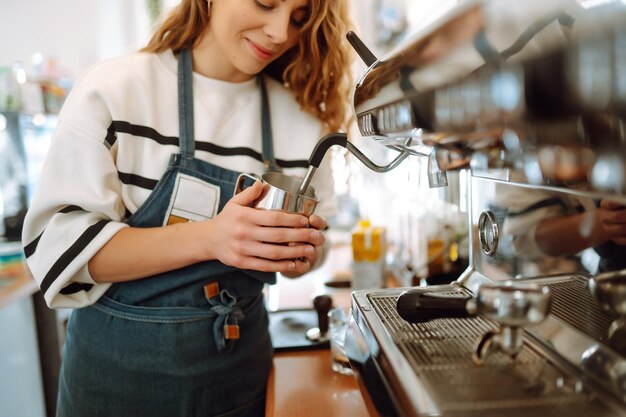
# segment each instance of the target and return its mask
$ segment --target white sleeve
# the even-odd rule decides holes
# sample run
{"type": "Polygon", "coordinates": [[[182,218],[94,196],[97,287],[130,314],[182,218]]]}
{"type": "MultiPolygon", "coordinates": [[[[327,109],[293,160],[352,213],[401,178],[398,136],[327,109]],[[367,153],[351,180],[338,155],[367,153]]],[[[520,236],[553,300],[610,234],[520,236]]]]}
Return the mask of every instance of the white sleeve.
{"type": "Polygon", "coordinates": [[[104,101],[95,86],[98,78],[95,74],[75,86],[64,107],[41,173],[37,188],[25,219],[22,237],[28,267],[38,283],[48,305],[53,308],[67,308],[82,307],[93,303],[106,292],[110,284],[97,284],[90,275],[87,266],[88,262],[107,241],[122,228],[128,226],[121,221],[125,215],[125,209],[121,196],[121,185],[112,153],[105,140],[112,119],[104,101]]]}

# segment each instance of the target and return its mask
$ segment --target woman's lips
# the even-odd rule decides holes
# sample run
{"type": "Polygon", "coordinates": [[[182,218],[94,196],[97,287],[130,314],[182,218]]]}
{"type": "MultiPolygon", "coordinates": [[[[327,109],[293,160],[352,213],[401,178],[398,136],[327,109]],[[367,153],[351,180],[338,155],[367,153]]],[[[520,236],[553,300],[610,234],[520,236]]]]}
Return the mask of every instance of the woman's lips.
{"type": "Polygon", "coordinates": [[[252,51],[259,59],[263,60],[267,60],[272,57],[273,53],[273,52],[263,48],[252,41],[248,39],[248,44],[249,44],[252,51]]]}

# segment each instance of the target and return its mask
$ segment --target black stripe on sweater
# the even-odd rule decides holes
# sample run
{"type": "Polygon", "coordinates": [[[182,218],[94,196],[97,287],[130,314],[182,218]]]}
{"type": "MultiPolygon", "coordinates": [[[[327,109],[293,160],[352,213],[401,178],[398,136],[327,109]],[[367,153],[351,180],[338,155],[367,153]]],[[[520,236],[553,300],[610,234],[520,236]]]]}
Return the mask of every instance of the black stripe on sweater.
{"type": "MultiPolygon", "coordinates": [[[[216,145],[209,142],[196,142],[196,150],[203,151],[222,156],[248,156],[260,162],[263,162],[262,154],[250,148],[244,147],[240,147],[228,148],[216,145]]],[[[282,168],[296,168],[294,167],[308,168],[309,164],[307,160],[288,160],[276,159],[278,166],[282,168]]]]}
{"type": "Polygon", "coordinates": [[[211,153],[222,156],[247,156],[257,160],[263,163],[262,154],[250,148],[243,147],[239,147],[229,148],[219,146],[209,142],[196,142],[196,150],[203,151],[211,153]]]}
{"type": "MultiPolygon", "coordinates": [[[[179,145],[179,138],[175,137],[162,135],[154,129],[146,126],[136,125],[123,121],[113,121],[112,125],[117,132],[151,139],[162,145],[179,145]]],[[[230,148],[219,146],[210,142],[196,141],[196,150],[203,151],[222,156],[248,156],[260,162],[263,162],[262,154],[250,148],[244,147],[236,147],[230,148]]],[[[287,160],[277,159],[276,161],[279,166],[283,168],[307,168],[309,165],[307,160],[287,160]]]]}
{"type": "Polygon", "coordinates": [[[145,189],[152,190],[157,186],[158,180],[151,179],[134,174],[118,171],[118,176],[121,182],[127,185],[132,185],[140,187],[145,189]]]}
{"type": "MultiPolygon", "coordinates": [[[[43,232],[30,243],[24,246],[24,253],[26,258],[29,258],[36,250],[38,244],[43,233],[43,232]]],[[[58,213],[69,213],[75,211],[84,210],[80,207],[75,205],[70,205],[60,210],[58,213]]]]}
{"type": "Polygon", "coordinates": [[[117,138],[117,136],[115,130],[114,123],[111,123],[111,124],[107,130],[107,134],[105,138],[105,143],[108,149],[110,149],[114,144],[117,138]]]}
{"type": "Polygon", "coordinates": [[[123,121],[113,121],[113,125],[118,133],[126,133],[135,136],[144,137],[153,140],[162,145],[173,145],[178,146],[180,138],[161,135],[159,132],[152,128],[146,126],[136,125],[123,121]]]}
{"type": "Polygon", "coordinates": [[[93,284],[79,283],[71,283],[63,288],[60,292],[61,294],[65,295],[69,295],[74,294],[81,291],[89,291],[92,287],[93,289],[93,284]]]}
{"type": "Polygon", "coordinates": [[[70,205],[60,210],[59,213],[69,213],[75,211],[85,211],[84,209],[78,206],[74,205],[70,205]]]}
{"type": "Polygon", "coordinates": [[[310,163],[306,160],[287,160],[277,159],[276,161],[279,166],[279,167],[286,168],[308,168],[310,163]]]}
{"type": "Polygon", "coordinates": [[[76,257],[82,252],[110,221],[111,220],[102,220],[87,228],[83,233],[59,258],[54,264],[43,279],[40,285],[41,291],[45,295],[50,286],[76,257]]]}
{"type": "Polygon", "coordinates": [[[41,234],[30,243],[24,246],[24,253],[26,258],[29,258],[35,251],[42,235],[43,235],[43,231],[41,234]]]}

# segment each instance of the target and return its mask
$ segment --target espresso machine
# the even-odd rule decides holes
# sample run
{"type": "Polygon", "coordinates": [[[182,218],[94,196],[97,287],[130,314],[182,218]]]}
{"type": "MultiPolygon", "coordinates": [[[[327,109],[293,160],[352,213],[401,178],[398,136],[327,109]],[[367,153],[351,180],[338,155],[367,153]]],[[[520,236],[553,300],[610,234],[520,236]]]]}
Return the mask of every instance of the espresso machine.
{"type": "Polygon", "coordinates": [[[357,80],[353,93],[354,115],[362,135],[400,153],[428,158],[429,185],[445,186],[447,171],[466,170],[470,265],[452,284],[352,292],[352,317],[345,344],[348,357],[368,407],[380,416],[626,416],[626,233],[621,232],[626,218],[626,3],[617,1],[530,0],[466,0],[429,26],[405,40],[380,60],[355,39],[351,41],[368,67],[357,80]]]}

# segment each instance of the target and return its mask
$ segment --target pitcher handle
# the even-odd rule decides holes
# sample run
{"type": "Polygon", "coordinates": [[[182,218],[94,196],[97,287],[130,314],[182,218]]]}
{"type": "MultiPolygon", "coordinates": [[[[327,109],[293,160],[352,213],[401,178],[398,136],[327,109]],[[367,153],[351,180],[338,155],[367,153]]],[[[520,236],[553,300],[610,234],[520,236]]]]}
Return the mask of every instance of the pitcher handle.
{"type": "Polygon", "coordinates": [[[234,194],[237,194],[243,191],[242,184],[243,186],[243,181],[247,178],[251,179],[255,181],[259,180],[263,181],[262,180],[258,175],[251,173],[241,173],[237,178],[235,186],[235,190],[234,194]]]}

